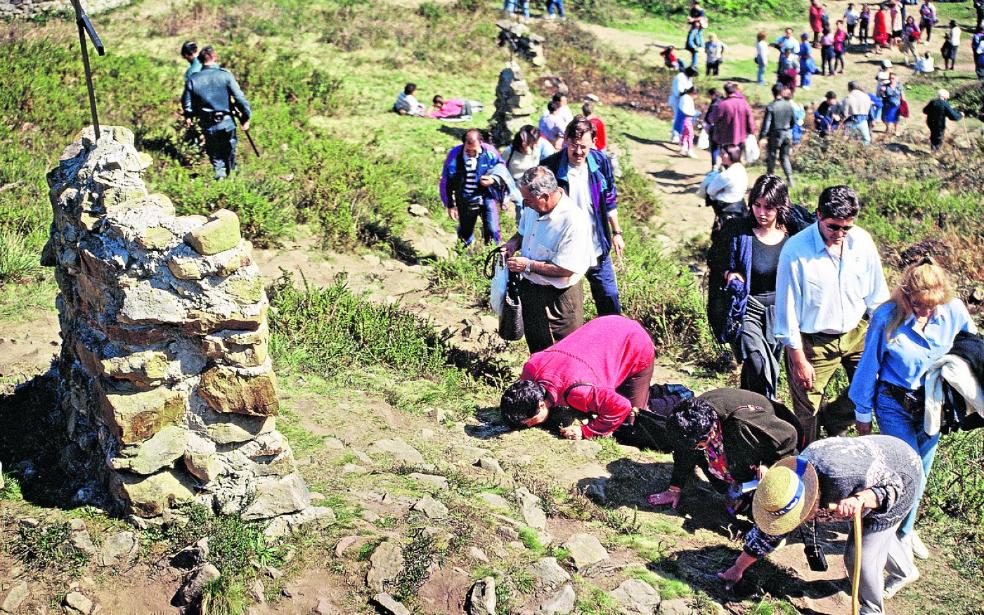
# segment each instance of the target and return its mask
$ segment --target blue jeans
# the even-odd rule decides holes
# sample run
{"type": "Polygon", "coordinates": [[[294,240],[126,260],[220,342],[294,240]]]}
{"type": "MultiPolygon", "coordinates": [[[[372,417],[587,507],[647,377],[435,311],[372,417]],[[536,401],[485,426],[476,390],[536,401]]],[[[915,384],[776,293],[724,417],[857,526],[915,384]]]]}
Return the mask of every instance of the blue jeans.
{"type": "Polygon", "coordinates": [[[858,133],[864,145],[870,144],[871,140],[867,116],[855,116],[846,122],[846,126],[858,133]]]}
{"type": "Polygon", "coordinates": [[[236,169],[236,154],[237,142],[236,129],[234,125],[230,130],[219,130],[209,133],[205,132],[205,150],[214,171],[214,178],[218,180],[225,178],[236,169]]]}
{"type": "Polygon", "coordinates": [[[696,68],[698,64],[700,54],[700,50],[691,50],[692,57],[690,67],[696,68]]]}
{"type": "Polygon", "coordinates": [[[903,537],[912,532],[918,507],[925,488],[928,475],[934,458],[940,435],[930,436],[925,433],[922,422],[914,420],[912,415],[880,387],[876,398],[874,412],[881,433],[898,438],[906,442],[921,458],[924,474],[922,483],[918,486],[912,510],[900,525],[899,534],[903,537]]]}
{"type": "Polygon", "coordinates": [[[809,87],[811,82],[812,72],[808,68],[805,60],[800,60],[800,87],[809,87]]]}
{"type": "Polygon", "coordinates": [[[529,0],[505,0],[503,8],[504,11],[511,15],[515,12],[517,5],[522,9],[523,15],[526,19],[530,19],[529,0]]]}
{"type": "Polygon", "coordinates": [[[764,77],[766,68],[764,64],[759,64],[757,68],[757,84],[765,84],[764,77]]]}
{"type": "Polygon", "coordinates": [[[563,0],[548,0],[546,6],[547,14],[553,15],[555,6],[560,17],[565,17],[565,12],[563,2],[563,0]]]}
{"type": "Polygon", "coordinates": [[[474,239],[474,228],[478,219],[482,219],[482,235],[486,244],[493,243],[497,244],[501,242],[501,234],[499,222],[499,203],[491,198],[483,198],[481,204],[474,206],[467,205],[458,209],[459,218],[457,232],[459,239],[467,245],[471,245],[474,239]]]}
{"type": "Polygon", "coordinates": [[[622,313],[615,273],[609,252],[598,257],[598,263],[587,270],[585,276],[588,280],[593,299],[596,305],[598,315],[617,315],[622,313]]]}

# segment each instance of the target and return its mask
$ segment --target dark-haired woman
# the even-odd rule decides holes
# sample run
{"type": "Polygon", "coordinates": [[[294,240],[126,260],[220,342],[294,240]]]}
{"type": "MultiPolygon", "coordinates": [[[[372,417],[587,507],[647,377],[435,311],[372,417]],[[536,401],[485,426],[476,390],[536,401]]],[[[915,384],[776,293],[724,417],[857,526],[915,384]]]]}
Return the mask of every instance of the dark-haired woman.
{"type": "Polygon", "coordinates": [[[755,181],[750,194],[751,215],[731,221],[722,231],[722,240],[727,251],[727,267],[724,274],[723,283],[732,299],[727,317],[730,324],[723,327],[720,340],[731,343],[737,360],[742,364],[740,385],[742,389],[756,392],[772,399],[776,399],[780,370],[782,345],[772,334],[775,309],[776,274],[780,251],[789,236],[801,230],[806,221],[796,217],[789,199],[787,185],[776,175],[762,175],[755,181]]]}
{"type": "Polygon", "coordinates": [[[796,418],[789,409],[756,393],[738,389],[723,388],[710,391],[698,397],[686,400],[677,405],[667,424],[666,440],[674,443],[673,470],[669,486],[666,490],[649,496],[648,500],[653,506],[669,505],[676,509],[682,490],[696,468],[700,466],[717,491],[729,494],[729,513],[738,512],[742,507],[741,484],[756,479],[760,473],[760,466],[768,467],[785,456],[796,453],[800,439],[796,418]]]}
{"type": "MultiPolygon", "coordinates": [[[[502,153],[502,157],[510,174],[517,184],[527,170],[540,164],[542,160],[555,153],[555,149],[545,140],[540,138],[540,132],[537,127],[528,124],[521,127],[514,136],[511,145],[507,146],[502,153]]],[[[513,199],[515,203],[517,220],[517,224],[523,207],[521,200],[513,199]]]]}

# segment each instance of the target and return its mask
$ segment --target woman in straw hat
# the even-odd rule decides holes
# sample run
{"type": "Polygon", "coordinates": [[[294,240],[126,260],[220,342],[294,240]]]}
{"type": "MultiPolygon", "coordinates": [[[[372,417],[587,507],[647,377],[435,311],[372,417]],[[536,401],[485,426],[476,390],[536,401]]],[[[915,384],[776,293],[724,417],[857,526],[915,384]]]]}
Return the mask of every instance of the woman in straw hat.
{"type": "MultiPolygon", "coordinates": [[[[870,433],[872,414],[877,418],[880,433],[902,439],[921,457],[924,477],[928,477],[940,436],[938,428],[932,430],[929,423],[924,426],[925,395],[923,385],[930,366],[949,351],[959,331],[976,332],[976,327],[964,303],[957,297],[947,272],[927,257],[907,267],[890,298],[874,312],[866,336],[865,347],[848,394],[855,405],[855,414],[860,434],[870,433]]],[[[925,480],[917,492],[913,508],[904,520],[899,530],[903,543],[910,546],[916,557],[927,559],[929,552],[914,530],[917,507],[925,485],[925,480]]]]}
{"type": "MultiPolygon", "coordinates": [[[[734,586],[753,563],[775,550],[786,536],[808,520],[850,519],[860,510],[863,522],[859,588],[860,614],[884,613],[883,601],[919,577],[910,554],[896,534],[899,524],[912,508],[917,490],[923,479],[921,462],[912,449],[900,439],[888,436],[875,435],[854,438],[836,437],[813,442],[798,457],[788,457],[778,462],[764,474],[754,495],[752,509],[755,526],[746,534],[744,550],[730,568],[718,574],[727,590],[734,586]]],[[[848,571],[854,569],[855,555],[853,529],[847,540],[845,559],[848,571]]]]}

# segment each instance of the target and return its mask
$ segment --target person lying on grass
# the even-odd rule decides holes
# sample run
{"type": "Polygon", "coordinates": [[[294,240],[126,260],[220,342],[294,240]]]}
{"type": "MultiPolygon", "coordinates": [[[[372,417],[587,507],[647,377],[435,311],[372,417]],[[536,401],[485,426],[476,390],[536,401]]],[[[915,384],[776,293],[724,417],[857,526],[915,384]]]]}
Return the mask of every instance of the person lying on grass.
{"type": "Polygon", "coordinates": [[[621,316],[611,315],[597,318],[585,324],[552,346],[533,354],[525,364],[519,381],[507,388],[501,397],[500,409],[505,420],[514,428],[533,427],[546,422],[552,408],[567,407],[596,417],[583,424],[579,422],[559,430],[564,438],[575,440],[596,438],[610,435],[632,415],[634,409],[647,408],[655,351],[653,343],[644,328],[635,321],[621,316]]]}

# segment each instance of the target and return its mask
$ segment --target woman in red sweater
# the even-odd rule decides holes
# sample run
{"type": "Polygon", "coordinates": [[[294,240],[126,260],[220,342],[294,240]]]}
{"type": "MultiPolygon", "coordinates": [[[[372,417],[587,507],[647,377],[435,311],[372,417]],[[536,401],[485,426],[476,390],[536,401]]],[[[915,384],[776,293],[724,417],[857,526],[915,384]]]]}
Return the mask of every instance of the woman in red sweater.
{"type": "Polygon", "coordinates": [[[587,439],[609,435],[622,424],[635,408],[647,407],[655,351],[652,341],[645,329],[636,321],[620,316],[604,316],[592,320],[549,348],[532,355],[525,365],[519,380],[504,392],[499,406],[504,417],[513,427],[531,427],[543,423],[548,417],[550,408],[564,406],[596,416],[588,422],[561,429],[561,434],[568,439],[587,439]]]}

